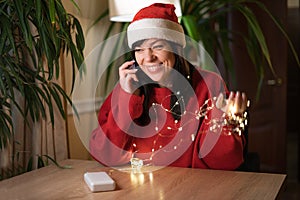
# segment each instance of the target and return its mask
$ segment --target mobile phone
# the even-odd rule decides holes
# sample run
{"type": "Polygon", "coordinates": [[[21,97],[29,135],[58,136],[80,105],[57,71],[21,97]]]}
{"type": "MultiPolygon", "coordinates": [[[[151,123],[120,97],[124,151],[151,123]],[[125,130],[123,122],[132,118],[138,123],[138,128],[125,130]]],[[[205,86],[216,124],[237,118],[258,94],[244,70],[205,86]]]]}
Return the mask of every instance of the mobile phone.
{"type": "Polygon", "coordinates": [[[138,69],[138,66],[136,62],[127,69],[138,69]]]}
{"type": "Polygon", "coordinates": [[[137,70],[136,75],[139,81],[139,84],[137,85],[141,86],[146,84],[151,83],[151,79],[141,70],[139,65],[135,62],[134,64],[129,67],[129,69],[138,69],[138,72],[137,70]]]}

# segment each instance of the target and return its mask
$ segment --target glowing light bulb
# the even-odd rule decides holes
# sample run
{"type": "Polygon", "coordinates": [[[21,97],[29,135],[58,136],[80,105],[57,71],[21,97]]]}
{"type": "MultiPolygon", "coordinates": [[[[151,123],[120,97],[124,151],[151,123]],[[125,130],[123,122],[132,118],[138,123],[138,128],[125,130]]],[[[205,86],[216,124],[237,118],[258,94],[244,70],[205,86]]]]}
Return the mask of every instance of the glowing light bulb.
{"type": "Polygon", "coordinates": [[[232,105],[229,107],[229,113],[230,111],[231,115],[235,115],[233,114],[237,113],[237,107],[232,105]]]}

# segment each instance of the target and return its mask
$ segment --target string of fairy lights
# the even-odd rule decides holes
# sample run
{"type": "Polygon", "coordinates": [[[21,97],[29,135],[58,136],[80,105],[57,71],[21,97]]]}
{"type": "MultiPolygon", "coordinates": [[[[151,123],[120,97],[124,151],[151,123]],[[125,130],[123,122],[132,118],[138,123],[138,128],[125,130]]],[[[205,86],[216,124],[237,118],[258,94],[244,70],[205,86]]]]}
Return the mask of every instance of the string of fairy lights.
{"type": "MultiPolygon", "coordinates": [[[[172,137],[175,135],[163,135],[159,133],[158,122],[158,114],[157,110],[159,106],[164,111],[173,115],[179,115],[172,110],[178,105],[183,106],[184,110],[180,116],[181,118],[185,115],[189,114],[194,117],[189,119],[186,123],[178,125],[179,121],[175,119],[174,122],[175,127],[167,126],[167,130],[176,130],[177,132],[173,134],[181,133],[187,125],[196,119],[197,120],[204,118],[203,122],[207,124],[209,128],[208,130],[212,132],[218,132],[219,134],[222,129],[222,134],[232,135],[233,134],[238,134],[240,137],[248,124],[247,117],[248,114],[246,110],[243,114],[236,113],[236,107],[230,105],[227,112],[223,112],[222,116],[218,118],[209,119],[208,113],[216,107],[219,109],[216,105],[217,97],[210,98],[206,100],[202,106],[200,106],[198,110],[194,112],[190,112],[185,109],[185,105],[184,98],[180,97],[170,109],[165,108],[162,103],[153,103],[152,106],[154,110],[155,116],[155,131],[158,133],[155,140],[153,142],[152,152],[150,157],[146,160],[139,159],[134,155],[139,151],[137,150],[132,154],[131,163],[132,168],[140,168],[143,166],[145,166],[144,161],[146,161],[147,165],[151,165],[152,158],[155,154],[155,146],[157,150],[163,148],[161,145],[156,147],[157,140],[161,137],[172,137]]],[[[163,150],[166,151],[173,151],[177,149],[183,141],[183,139],[180,139],[178,144],[174,145],[171,150],[163,150]]],[[[196,135],[193,132],[190,137],[192,143],[195,139],[196,135]]],[[[167,96],[166,95],[165,99],[169,98],[175,94],[171,94],[167,96]]],[[[137,148],[137,146],[134,142],[132,147],[137,148]]],[[[251,106],[250,105],[250,101],[247,102],[247,107],[251,106]]]]}

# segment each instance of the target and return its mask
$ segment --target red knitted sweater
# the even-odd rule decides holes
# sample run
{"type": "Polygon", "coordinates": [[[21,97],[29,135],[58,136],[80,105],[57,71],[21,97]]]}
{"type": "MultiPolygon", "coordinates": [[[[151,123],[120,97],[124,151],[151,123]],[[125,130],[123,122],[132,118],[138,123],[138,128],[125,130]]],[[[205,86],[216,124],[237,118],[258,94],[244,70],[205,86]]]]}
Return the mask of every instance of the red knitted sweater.
{"type": "Polygon", "coordinates": [[[171,91],[167,88],[155,88],[151,95],[149,107],[152,105],[149,114],[151,119],[150,123],[142,126],[138,119],[141,115],[143,111],[143,106],[144,96],[131,95],[126,92],[118,84],[105,101],[100,109],[98,117],[99,125],[92,133],[89,146],[91,155],[99,162],[105,165],[112,166],[124,164],[129,162],[134,152],[134,156],[156,165],[201,168],[232,170],[236,169],[243,161],[244,137],[236,134],[229,134],[229,127],[222,128],[214,127],[213,119],[221,119],[223,112],[214,107],[206,113],[206,117],[202,116],[197,116],[200,107],[205,104],[206,100],[218,95],[221,91],[228,93],[223,81],[217,74],[202,70],[198,70],[193,73],[192,86],[195,94],[185,103],[184,101],[185,111],[182,115],[180,120],[175,120],[170,112],[166,112],[165,109],[170,110],[170,99],[171,91]]]}

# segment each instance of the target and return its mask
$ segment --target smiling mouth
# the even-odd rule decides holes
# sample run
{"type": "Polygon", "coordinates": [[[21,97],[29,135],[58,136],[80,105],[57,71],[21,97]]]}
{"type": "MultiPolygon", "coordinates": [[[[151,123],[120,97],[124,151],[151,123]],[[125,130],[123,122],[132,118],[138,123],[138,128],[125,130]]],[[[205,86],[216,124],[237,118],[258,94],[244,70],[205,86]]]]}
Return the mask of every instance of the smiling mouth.
{"type": "Polygon", "coordinates": [[[153,65],[149,66],[145,65],[142,67],[144,67],[148,70],[146,71],[153,72],[157,72],[161,70],[164,66],[162,65],[153,65]]]}

